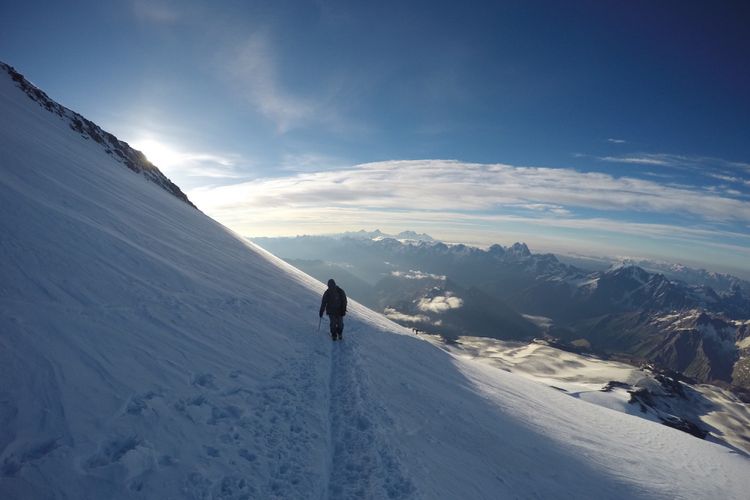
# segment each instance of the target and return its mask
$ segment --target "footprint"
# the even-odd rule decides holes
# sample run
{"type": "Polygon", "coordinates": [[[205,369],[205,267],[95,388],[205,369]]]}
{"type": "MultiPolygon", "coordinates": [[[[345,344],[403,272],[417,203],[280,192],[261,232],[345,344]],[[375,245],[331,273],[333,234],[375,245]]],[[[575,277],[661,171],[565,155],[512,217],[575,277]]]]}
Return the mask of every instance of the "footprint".
{"type": "Polygon", "coordinates": [[[52,452],[61,446],[58,438],[43,441],[31,447],[24,451],[18,457],[14,454],[4,459],[2,466],[0,466],[0,473],[6,477],[14,477],[22,467],[29,463],[39,460],[52,452]]]}
{"type": "Polygon", "coordinates": [[[142,415],[145,410],[149,408],[148,402],[152,400],[157,397],[161,397],[162,396],[154,391],[149,391],[143,394],[139,394],[132,396],[126,407],[126,413],[133,415],[142,415]]]}
{"type": "Polygon", "coordinates": [[[215,376],[212,374],[206,373],[204,374],[198,374],[194,376],[191,382],[193,386],[197,386],[210,389],[216,389],[215,380],[215,376]]]}
{"type": "Polygon", "coordinates": [[[363,416],[359,416],[357,420],[357,426],[358,430],[363,431],[367,430],[370,426],[370,422],[367,418],[363,416]]]}
{"type": "Polygon", "coordinates": [[[256,490],[254,486],[249,483],[246,479],[234,476],[224,476],[217,485],[214,492],[214,498],[225,500],[236,499],[248,499],[254,496],[256,490]]]}
{"type": "Polygon", "coordinates": [[[126,454],[141,444],[141,440],[135,436],[127,436],[113,439],[105,443],[96,454],[92,455],[84,464],[85,467],[91,469],[105,466],[117,462],[126,454]]]}
{"type": "Polygon", "coordinates": [[[249,462],[253,462],[257,460],[257,455],[253,453],[248,450],[243,448],[238,451],[239,456],[243,458],[249,462]]]}

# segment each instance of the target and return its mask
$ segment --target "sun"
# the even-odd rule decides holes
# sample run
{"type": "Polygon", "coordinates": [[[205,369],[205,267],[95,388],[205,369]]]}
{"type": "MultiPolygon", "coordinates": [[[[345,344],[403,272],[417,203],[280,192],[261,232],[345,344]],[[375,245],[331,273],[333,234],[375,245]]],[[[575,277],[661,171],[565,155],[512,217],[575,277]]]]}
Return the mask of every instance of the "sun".
{"type": "Polygon", "coordinates": [[[168,168],[177,165],[183,161],[183,155],[162,143],[152,139],[144,139],[133,142],[132,146],[136,149],[144,153],[148,160],[156,166],[162,168],[168,168]]]}

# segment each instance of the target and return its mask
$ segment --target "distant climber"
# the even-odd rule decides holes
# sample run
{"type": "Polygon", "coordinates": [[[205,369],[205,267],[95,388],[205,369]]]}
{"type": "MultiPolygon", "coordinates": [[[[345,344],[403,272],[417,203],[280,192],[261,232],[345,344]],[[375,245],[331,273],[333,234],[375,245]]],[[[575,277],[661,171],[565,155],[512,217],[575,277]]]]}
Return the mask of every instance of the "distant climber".
{"type": "Polygon", "coordinates": [[[330,329],[332,340],[341,340],[344,326],[343,321],[343,316],[345,316],[347,307],[347,298],[343,289],[337,286],[333,279],[328,279],[328,288],[323,295],[319,315],[321,319],[325,311],[329,317],[330,325],[330,329]]]}

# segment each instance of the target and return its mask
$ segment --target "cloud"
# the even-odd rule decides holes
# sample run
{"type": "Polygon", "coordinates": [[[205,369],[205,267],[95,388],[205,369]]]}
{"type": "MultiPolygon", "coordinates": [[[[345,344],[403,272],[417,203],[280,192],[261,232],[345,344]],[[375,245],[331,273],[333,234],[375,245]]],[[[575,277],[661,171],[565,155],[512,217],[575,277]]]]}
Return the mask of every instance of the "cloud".
{"type": "Polygon", "coordinates": [[[410,270],[409,272],[393,271],[391,275],[408,279],[418,280],[427,279],[432,279],[436,280],[445,281],[447,276],[442,275],[438,275],[429,273],[425,273],[417,270],[410,270]]]}
{"type": "Polygon", "coordinates": [[[139,19],[150,22],[162,24],[171,24],[179,21],[182,17],[180,7],[170,2],[155,0],[133,0],[132,5],[134,14],[139,19]]]}
{"type": "Polygon", "coordinates": [[[662,153],[636,153],[634,154],[602,157],[596,156],[594,158],[607,162],[633,164],[653,165],[696,170],[704,170],[708,168],[721,168],[736,171],[736,170],[750,172],[750,163],[733,161],[714,157],[695,156],[691,156],[662,153]]]}
{"type": "Polygon", "coordinates": [[[734,176],[729,175],[712,173],[708,173],[707,175],[713,178],[727,182],[735,184],[745,185],[746,186],[750,186],[750,180],[734,176]]]}
{"type": "Polygon", "coordinates": [[[335,169],[344,167],[344,160],[333,156],[313,153],[286,153],[283,156],[279,169],[291,172],[316,171],[335,169]]]}
{"type": "Polygon", "coordinates": [[[392,308],[386,307],[384,310],[384,315],[388,318],[395,321],[399,321],[411,323],[426,323],[430,321],[430,317],[423,315],[410,315],[402,313],[392,308]]]}
{"type": "Polygon", "coordinates": [[[599,157],[597,158],[603,161],[619,163],[641,164],[648,165],[670,166],[675,164],[672,161],[657,155],[642,155],[638,156],[620,156],[612,157],[614,156],[599,157]]]}
{"type": "Polygon", "coordinates": [[[278,132],[283,133],[310,119],[316,113],[316,105],[311,101],[302,98],[284,90],[279,76],[274,52],[267,35],[260,32],[254,34],[236,46],[225,59],[224,64],[226,72],[233,85],[249,103],[276,124],[278,132]]]}
{"type": "Polygon", "coordinates": [[[542,203],[528,203],[524,204],[518,205],[519,208],[540,212],[544,212],[557,215],[571,215],[572,212],[559,205],[553,205],[542,203]]]}
{"type": "Polygon", "coordinates": [[[144,153],[150,161],[168,175],[177,174],[184,177],[203,177],[219,179],[238,179],[246,177],[238,172],[239,155],[231,154],[220,154],[205,152],[183,151],[175,147],[153,139],[138,139],[130,144],[136,149],[144,153]]]}
{"type": "Polygon", "coordinates": [[[232,158],[208,154],[192,153],[186,153],[181,164],[168,167],[164,169],[171,172],[178,171],[182,175],[192,177],[204,177],[218,179],[241,179],[247,176],[238,170],[235,162],[232,158]]]}
{"type": "Polygon", "coordinates": [[[576,208],[609,212],[636,212],[681,217],[688,216],[711,222],[750,222],[750,203],[699,188],[669,185],[650,180],[560,168],[524,167],[500,164],[480,164],[443,160],[415,160],[411,161],[394,161],[366,164],[347,169],[299,174],[289,177],[264,179],[212,189],[196,190],[190,194],[197,204],[209,212],[229,206],[243,207],[248,211],[263,209],[314,209],[323,207],[430,212],[500,212],[525,208],[534,214],[542,209],[566,215],[576,208]]]}
{"type": "Polygon", "coordinates": [[[443,313],[452,309],[457,309],[463,306],[463,300],[460,298],[455,296],[448,291],[445,296],[426,297],[419,300],[417,307],[424,312],[443,313]]]}
{"type": "Polygon", "coordinates": [[[284,134],[294,129],[316,126],[321,126],[340,135],[359,135],[369,133],[369,126],[346,117],[342,111],[351,100],[345,94],[357,86],[349,75],[337,73],[328,75],[322,82],[319,78],[311,79],[304,85],[288,85],[282,73],[282,55],[272,42],[272,37],[268,30],[259,30],[248,37],[225,42],[226,48],[220,50],[217,58],[219,74],[239,96],[253,108],[275,124],[277,133],[284,134]]]}
{"type": "Polygon", "coordinates": [[[607,142],[617,144],[623,144],[627,142],[626,140],[613,138],[609,138],[608,137],[607,142]]]}

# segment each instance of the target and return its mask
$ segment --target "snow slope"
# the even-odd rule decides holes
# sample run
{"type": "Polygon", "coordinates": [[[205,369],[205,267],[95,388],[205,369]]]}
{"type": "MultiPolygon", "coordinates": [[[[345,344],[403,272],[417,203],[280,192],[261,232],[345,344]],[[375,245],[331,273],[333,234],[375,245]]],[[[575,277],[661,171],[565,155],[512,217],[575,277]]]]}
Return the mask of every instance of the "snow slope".
{"type": "Polygon", "coordinates": [[[406,498],[744,498],[750,487],[750,460],[717,445],[700,441],[673,429],[571,398],[547,387],[475,361],[461,359],[415,337],[374,312],[352,303],[343,343],[332,344],[318,328],[316,313],[324,286],[249,243],[113,159],[95,142],[85,140],[58,116],[35,104],[6,75],[0,75],[0,484],[0,498],[154,498],[290,499],[406,498]]]}
{"type": "Polygon", "coordinates": [[[430,341],[457,356],[477,360],[555,388],[573,397],[615,410],[660,422],[655,410],[644,411],[639,404],[632,404],[630,390],[647,389],[653,398],[652,405],[665,406],[668,413],[702,423],[711,441],[721,443],[750,455],[750,405],[742,402],[730,392],[713,385],[681,383],[683,389],[682,396],[665,390],[652,371],[619,362],[565,351],[538,343],[526,343],[476,337],[461,337],[452,343],[444,343],[438,336],[424,336],[430,341]],[[610,384],[613,380],[620,384],[610,384]]]}

